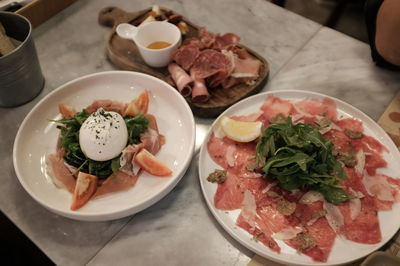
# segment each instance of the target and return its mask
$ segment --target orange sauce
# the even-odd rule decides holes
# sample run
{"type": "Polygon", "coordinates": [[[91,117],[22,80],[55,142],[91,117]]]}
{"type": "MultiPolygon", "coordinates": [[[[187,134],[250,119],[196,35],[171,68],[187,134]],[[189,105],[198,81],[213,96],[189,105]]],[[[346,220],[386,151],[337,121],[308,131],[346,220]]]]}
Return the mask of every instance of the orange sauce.
{"type": "Polygon", "coordinates": [[[152,49],[162,49],[167,47],[171,45],[170,43],[162,41],[158,41],[154,42],[148,45],[147,48],[152,49]]]}

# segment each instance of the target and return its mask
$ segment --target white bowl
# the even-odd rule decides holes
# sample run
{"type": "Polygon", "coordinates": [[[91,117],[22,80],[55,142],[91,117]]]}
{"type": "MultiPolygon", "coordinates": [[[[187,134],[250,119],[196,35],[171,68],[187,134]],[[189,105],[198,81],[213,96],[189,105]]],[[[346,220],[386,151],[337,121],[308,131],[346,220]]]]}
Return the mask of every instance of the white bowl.
{"type": "Polygon", "coordinates": [[[175,186],[185,173],[190,163],[194,151],[195,139],[195,125],[193,115],[188,105],[181,95],[172,87],[166,83],[154,77],[140,73],[124,71],[110,71],[85,76],[71,81],[56,89],[41,100],[26,117],[19,128],[14,144],[13,153],[14,167],[18,178],[24,188],[35,200],[48,209],[56,213],[73,219],[89,221],[102,221],[115,219],[134,214],[150,206],[165,196],[175,186]],[[66,190],[58,188],[53,184],[48,174],[45,159],[47,155],[55,152],[59,131],[54,123],[48,120],[61,118],[58,109],[58,104],[62,103],[80,110],[90,104],[97,99],[110,99],[124,102],[128,102],[135,97],[146,88],[150,93],[149,113],[156,116],[160,133],[166,137],[166,143],[157,154],[158,158],[173,170],[173,175],[169,177],[155,177],[143,172],[140,176],[135,186],[125,191],[110,194],[98,199],[91,200],[83,207],[75,212],[69,209],[72,196],[66,190]]]}

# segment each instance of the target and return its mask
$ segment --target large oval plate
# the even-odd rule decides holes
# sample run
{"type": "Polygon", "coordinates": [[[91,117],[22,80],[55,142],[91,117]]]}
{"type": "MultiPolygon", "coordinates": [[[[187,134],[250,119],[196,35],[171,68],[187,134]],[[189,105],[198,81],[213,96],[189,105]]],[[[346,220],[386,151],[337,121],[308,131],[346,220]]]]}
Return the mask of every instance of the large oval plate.
{"type": "Polygon", "coordinates": [[[26,117],[20,127],[15,140],[13,154],[14,167],[18,178],[25,190],[36,200],[45,207],[61,215],[74,219],[90,221],[101,221],[115,219],[130,215],[145,209],[165,196],[178,182],[184,174],[191,160],[194,151],[195,137],[195,125],[193,115],[187,103],[176,90],[166,83],[156,78],[145,74],[125,71],[109,71],[85,76],[72,81],[56,89],[39,102],[26,117]],[[80,111],[97,99],[109,99],[124,102],[129,102],[145,89],[150,92],[149,113],[154,114],[157,119],[159,130],[166,138],[166,143],[157,154],[158,158],[173,170],[173,176],[164,178],[155,177],[145,173],[141,174],[135,186],[125,191],[111,194],[88,202],[84,207],[76,211],[70,211],[71,195],[66,190],[55,187],[48,174],[45,159],[48,154],[55,152],[59,131],[54,123],[48,120],[61,118],[58,109],[58,104],[63,103],[80,111]]]}
{"type": "MultiPolygon", "coordinates": [[[[219,210],[214,207],[214,196],[217,185],[206,181],[207,175],[216,169],[222,169],[210,157],[207,150],[207,142],[214,126],[216,122],[214,122],[201,148],[199,162],[199,176],[203,194],[211,211],[217,220],[229,234],[242,244],[256,253],[266,258],[282,263],[293,265],[339,265],[351,262],[361,258],[378,249],[388,241],[396,232],[400,226],[400,204],[394,204],[392,211],[382,211],[378,214],[382,236],[382,241],[374,245],[368,245],[360,244],[341,238],[337,237],[327,262],[323,263],[314,262],[308,256],[301,254],[281,241],[277,241],[281,249],[281,253],[277,254],[261,243],[253,240],[250,234],[235,225],[236,219],[241,210],[229,211],[225,211],[219,210]]],[[[339,117],[355,117],[363,122],[365,134],[375,137],[390,151],[384,154],[384,158],[388,162],[388,166],[380,172],[396,178],[400,178],[400,153],[392,141],[387,135],[382,128],[366,115],[352,106],[340,100],[321,94],[311,92],[292,90],[294,91],[282,91],[270,92],[259,94],[244,100],[236,104],[221,114],[221,116],[244,115],[252,113],[258,110],[269,94],[283,99],[294,100],[300,100],[308,98],[322,99],[326,97],[335,101],[339,117]]]]}

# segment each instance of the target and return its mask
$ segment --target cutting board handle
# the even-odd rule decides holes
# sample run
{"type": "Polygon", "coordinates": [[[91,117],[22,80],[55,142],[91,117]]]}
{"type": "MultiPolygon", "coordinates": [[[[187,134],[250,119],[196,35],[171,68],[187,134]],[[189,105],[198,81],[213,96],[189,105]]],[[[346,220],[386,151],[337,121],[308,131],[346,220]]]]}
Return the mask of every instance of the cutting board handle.
{"type": "Polygon", "coordinates": [[[109,27],[114,27],[119,24],[122,23],[128,23],[135,18],[139,16],[141,12],[127,12],[119,8],[111,6],[112,7],[106,7],[102,9],[99,13],[98,20],[99,24],[109,27]]]}

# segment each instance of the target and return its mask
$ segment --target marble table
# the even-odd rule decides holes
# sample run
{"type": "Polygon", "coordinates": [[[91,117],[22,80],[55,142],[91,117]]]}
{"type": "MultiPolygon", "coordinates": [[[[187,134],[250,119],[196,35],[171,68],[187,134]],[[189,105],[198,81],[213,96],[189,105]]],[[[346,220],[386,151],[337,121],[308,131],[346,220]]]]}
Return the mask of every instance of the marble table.
{"type": "MultiPolygon", "coordinates": [[[[33,200],[24,190],[17,180],[12,163],[12,147],[17,130],[23,119],[35,104],[48,93],[69,80],[91,73],[115,69],[105,56],[105,45],[109,30],[97,24],[97,14],[101,8],[113,5],[129,11],[147,8],[150,3],[138,0],[125,1],[121,0],[80,0],[36,29],[33,34],[46,82],[44,90],[32,102],[16,108],[0,108],[0,166],[2,170],[0,177],[0,208],[51,260],[60,265],[212,265],[246,265],[254,254],[231,238],[215,220],[208,209],[201,193],[198,177],[198,151],[212,120],[196,118],[197,141],[195,155],[187,172],[178,185],[164,198],[149,208],[135,215],[110,222],[83,222],[71,220],[49,212],[33,200]]],[[[394,72],[378,69],[371,60],[368,45],[306,19],[262,0],[221,0],[207,1],[185,0],[157,0],[152,2],[173,9],[185,15],[198,25],[206,25],[211,32],[234,32],[242,37],[242,43],[254,49],[269,61],[271,68],[270,79],[263,91],[288,89],[317,91],[339,98],[359,108],[374,119],[378,118],[400,87],[400,76],[394,72]]]]}

